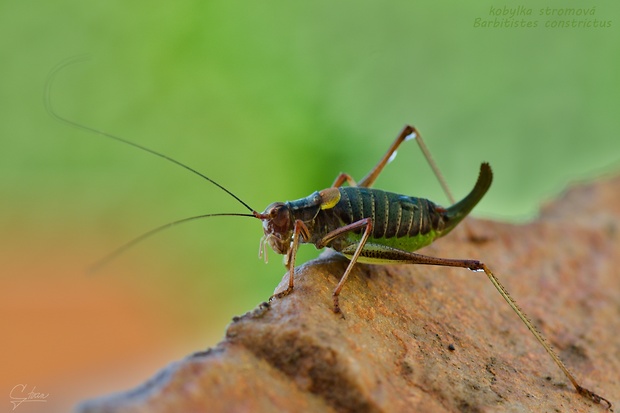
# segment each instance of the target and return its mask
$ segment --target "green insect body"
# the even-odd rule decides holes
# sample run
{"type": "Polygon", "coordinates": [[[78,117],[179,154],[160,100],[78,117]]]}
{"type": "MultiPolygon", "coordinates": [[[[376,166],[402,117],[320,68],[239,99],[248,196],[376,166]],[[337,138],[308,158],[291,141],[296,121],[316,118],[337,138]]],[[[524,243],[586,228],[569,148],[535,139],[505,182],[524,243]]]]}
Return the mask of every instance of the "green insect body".
{"type": "MultiPolygon", "coordinates": [[[[339,198],[336,204],[327,208],[322,208],[325,202],[318,191],[305,198],[280,204],[273,204],[268,209],[278,205],[288,213],[291,228],[296,220],[301,220],[311,234],[310,238],[301,242],[311,243],[318,247],[329,247],[351,258],[363,237],[363,229],[359,228],[347,232],[323,245],[321,240],[336,228],[340,228],[368,218],[372,221],[373,229],[364,246],[357,261],[369,263],[395,263],[402,262],[396,254],[390,254],[396,250],[412,252],[430,244],[436,239],[449,233],[472,209],[486,193],[492,181],[492,173],[488,164],[484,163],[481,167],[479,178],[473,190],[463,200],[448,208],[444,208],[426,199],[407,196],[376,189],[363,187],[338,187],[339,198]]],[[[281,238],[286,239],[289,234],[284,234],[281,238]]],[[[276,247],[276,251],[285,254],[276,247]]]]}

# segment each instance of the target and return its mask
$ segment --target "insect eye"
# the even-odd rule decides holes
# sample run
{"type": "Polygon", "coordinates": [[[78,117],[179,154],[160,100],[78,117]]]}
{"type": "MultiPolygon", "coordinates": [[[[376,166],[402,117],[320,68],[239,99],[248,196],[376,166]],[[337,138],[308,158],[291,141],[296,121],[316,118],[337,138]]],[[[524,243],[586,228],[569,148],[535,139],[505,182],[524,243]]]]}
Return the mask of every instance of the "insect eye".
{"type": "Polygon", "coordinates": [[[287,224],[289,220],[289,216],[288,209],[283,205],[278,205],[273,208],[270,213],[271,219],[275,226],[283,226],[287,224]]]}

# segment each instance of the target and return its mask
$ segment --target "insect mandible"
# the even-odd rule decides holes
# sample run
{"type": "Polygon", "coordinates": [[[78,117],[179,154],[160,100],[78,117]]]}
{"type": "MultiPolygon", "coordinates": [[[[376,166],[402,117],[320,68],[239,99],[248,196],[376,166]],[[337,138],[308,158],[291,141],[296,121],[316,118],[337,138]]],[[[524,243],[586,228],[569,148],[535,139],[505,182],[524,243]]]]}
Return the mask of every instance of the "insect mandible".
{"type": "Polygon", "coordinates": [[[357,262],[417,264],[457,267],[485,273],[493,285],[566,376],[579,394],[597,403],[605,403],[610,410],[612,404],[606,399],[580,385],[557,355],[485,263],[477,260],[440,258],[414,253],[419,249],[446,235],[465,218],[486,193],[491,185],[493,175],[488,163],[481,164],[478,178],[471,192],[460,201],[456,203],[416,127],[405,126],[379,162],[364,178],[356,183],[349,174],[341,173],[330,187],[298,200],[272,203],[262,212],[257,212],[232,192],[207,176],[184,164],[163,154],[130,141],[78,123],[57,114],[52,106],[51,87],[58,72],[68,65],[84,59],[78,58],[61,63],[50,72],[45,91],[45,107],[52,117],[70,125],[132,146],[167,160],[209,181],[241,203],[250,213],[221,213],[200,215],[175,221],[151,230],[122,246],[97,263],[96,267],[103,265],[133,245],[162,230],[181,223],[214,216],[242,216],[262,220],[264,234],[260,242],[259,257],[265,255],[267,243],[276,252],[285,256],[285,263],[288,268],[288,287],[270,298],[282,298],[293,292],[296,254],[301,243],[314,244],[317,249],[329,247],[348,258],[349,263],[332,294],[334,313],[341,313],[339,297],[348,276],[357,262]],[[383,169],[394,157],[399,146],[409,139],[417,142],[452,204],[449,208],[444,208],[426,199],[407,196],[372,188],[373,184],[383,169]],[[343,188],[345,182],[350,185],[343,188]]]}

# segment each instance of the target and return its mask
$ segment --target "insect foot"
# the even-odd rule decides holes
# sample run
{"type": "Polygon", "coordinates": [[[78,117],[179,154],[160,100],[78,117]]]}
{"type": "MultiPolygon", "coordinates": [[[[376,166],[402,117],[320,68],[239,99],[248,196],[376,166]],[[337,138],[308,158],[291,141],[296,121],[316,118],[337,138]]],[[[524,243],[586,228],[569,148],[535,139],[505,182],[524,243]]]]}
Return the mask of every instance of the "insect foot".
{"type": "Polygon", "coordinates": [[[581,386],[577,386],[576,388],[578,393],[583,396],[588,398],[591,400],[595,403],[599,404],[603,404],[603,403],[607,404],[607,410],[612,411],[613,411],[611,402],[610,402],[606,399],[587,389],[581,386]]]}
{"type": "Polygon", "coordinates": [[[284,290],[282,291],[274,294],[269,298],[269,302],[270,302],[275,298],[280,299],[286,296],[292,292],[293,291],[293,287],[291,286],[284,290]]]}
{"type": "Polygon", "coordinates": [[[339,296],[335,294],[331,297],[333,297],[333,307],[332,309],[335,314],[340,314],[343,319],[345,318],[344,314],[341,309],[339,305],[339,296]]]}

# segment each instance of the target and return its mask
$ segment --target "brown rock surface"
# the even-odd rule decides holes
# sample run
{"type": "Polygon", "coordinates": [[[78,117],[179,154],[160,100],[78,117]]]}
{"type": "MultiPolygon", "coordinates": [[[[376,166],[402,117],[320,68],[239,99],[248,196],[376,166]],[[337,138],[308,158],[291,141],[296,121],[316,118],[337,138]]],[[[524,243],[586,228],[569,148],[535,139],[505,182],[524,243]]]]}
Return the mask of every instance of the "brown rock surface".
{"type": "MultiPolygon", "coordinates": [[[[348,262],[335,253],[326,253],[297,269],[294,293],[235,319],[226,331],[226,338],[214,349],[188,357],[163,369],[161,373],[140,387],[126,393],[85,402],[77,409],[81,412],[521,412],[597,412],[605,409],[578,395],[570,383],[505,302],[484,275],[462,269],[408,265],[357,265],[343,289],[340,302],[346,319],[331,311],[331,293],[348,262]]],[[[577,186],[543,208],[540,218],[523,226],[487,221],[469,221],[475,232],[489,238],[482,245],[467,241],[461,228],[422,252],[441,257],[480,259],[489,266],[559,354],[582,385],[610,400],[616,407],[620,402],[620,176],[577,186]]],[[[277,290],[282,290],[288,281],[286,276],[277,290]]]]}

